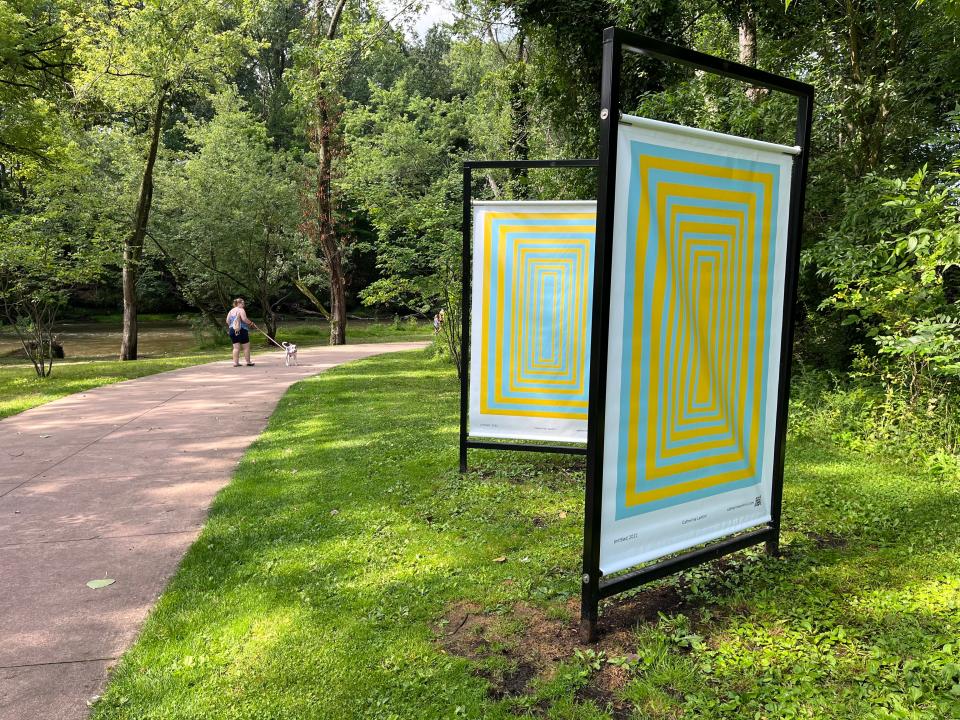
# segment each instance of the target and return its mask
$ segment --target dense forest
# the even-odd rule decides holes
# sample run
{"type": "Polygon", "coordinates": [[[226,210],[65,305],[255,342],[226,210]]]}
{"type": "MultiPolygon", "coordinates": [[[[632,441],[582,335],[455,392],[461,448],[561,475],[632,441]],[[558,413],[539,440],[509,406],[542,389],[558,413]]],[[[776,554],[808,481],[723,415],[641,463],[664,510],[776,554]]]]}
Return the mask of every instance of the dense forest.
{"type": "MultiPolygon", "coordinates": [[[[362,306],[426,316],[445,308],[447,349],[457,349],[462,159],[596,157],[601,29],[612,24],[803,80],[817,89],[795,368],[799,383],[848,388],[838,408],[798,392],[797,410],[856,417],[859,437],[893,443],[909,436],[936,463],[955,457],[960,447],[956,380],[960,367],[960,6],[953,0],[568,0],[458,0],[447,22],[418,35],[410,29],[422,6],[349,0],[328,4],[298,0],[0,0],[0,303],[5,323],[20,330],[42,376],[57,319],[68,307],[123,307],[122,359],[137,359],[137,313],[159,310],[188,311],[215,328],[233,296],[243,295],[271,333],[283,312],[317,313],[329,319],[331,344],[346,342],[348,310],[362,306]]],[[[775,141],[791,140],[796,106],[785,97],[639,56],[625,60],[624,104],[640,115],[775,141]]],[[[493,198],[593,198],[597,179],[591,170],[478,173],[474,195],[493,198]]]]}

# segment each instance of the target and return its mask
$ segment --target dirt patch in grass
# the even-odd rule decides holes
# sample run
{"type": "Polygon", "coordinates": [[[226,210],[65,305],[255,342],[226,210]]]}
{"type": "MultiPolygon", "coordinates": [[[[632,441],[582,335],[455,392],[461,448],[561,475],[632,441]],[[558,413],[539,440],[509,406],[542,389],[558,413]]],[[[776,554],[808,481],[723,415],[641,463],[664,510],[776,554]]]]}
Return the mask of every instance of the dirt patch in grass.
{"type": "Polygon", "coordinates": [[[476,670],[476,674],[487,679],[490,683],[488,694],[491,699],[499,701],[509,697],[518,697],[527,691],[529,684],[538,674],[537,668],[526,662],[521,662],[511,670],[501,673],[495,673],[480,669],[476,670]]]}
{"type": "MultiPolygon", "coordinates": [[[[541,609],[523,604],[516,605],[508,612],[488,612],[473,604],[464,603],[453,606],[437,629],[438,639],[448,653],[476,660],[487,659],[496,654],[500,654],[518,668],[526,664],[538,673],[554,663],[572,655],[574,649],[582,647],[578,635],[578,627],[576,621],[548,618],[541,609]]],[[[571,600],[566,606],[572,619],[579,613],[579,601],[571,600]]]]}
{"type": "Polygon", "coordinates": [[[577,701],[582,702],[592,700],[597,706],[606,710],[614,720],[627,720],[635,715],[631,703],[619,699],[619,691],[629,681],[629,674],[624,668],[611,665],[603,665],[600,670],[592,674],[589,683],[577,693],[577,701]]]}
{"type": "Polygon", "coordinates": [[[683,599],[680,589],[675,585],[661,585],[647,588],[636,594],[601,605],[602,614],[598,627],[601,648],[605,640],[609,642],[610,636],[615,636],[621,633],[631,633],[639,623],[654,622],[658,619],[660,613],[673,614],[680,612],[688,615],[692,610],[683,599]]]}
{"type": "MultiPolygon", "coordinates": [[[[448,654],[471,659],[478,663],[476,674],[488,680],[490,698],[500,700],[532,694],[535,679],[550,680],[558,663],[574,660],[576,651],[591,651],[609,658],[625,656],[631,657],[636,648],[634,631],[639,624],[656,622],[660,612],[672,614],[683,610],[680,593],[675,586],[664,585],[646,589],[626,599],[604,605],[596,644],[582,644],[579,634],[579,599],[574,598],[548,614],[542,609],[521,603],[505,611],[485,611],[476,604],[462,603],[452,606],[435,629],[437,641],[448,654]]],[[[628,673],[622,667],[605,663],[591,673],[588,682],[576,695],[580,701],[591,700],[617,718],[630,716],[630,704],[619,699],[619,690],[628,682],[628,673]]]]}

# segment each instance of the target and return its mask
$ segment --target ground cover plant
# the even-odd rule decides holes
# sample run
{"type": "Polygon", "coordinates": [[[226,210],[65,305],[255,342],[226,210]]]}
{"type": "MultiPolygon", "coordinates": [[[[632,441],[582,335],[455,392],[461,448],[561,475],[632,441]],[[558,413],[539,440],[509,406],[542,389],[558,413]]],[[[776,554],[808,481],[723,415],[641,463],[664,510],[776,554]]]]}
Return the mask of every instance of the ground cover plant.
{"type": "Polygon", "coordinates": [[[782,558],[747,551],[621,598],[603,608],[600,643],[581,647],[575,635],[582,521],[582,458],[475,453],[469,475],[455,472],[458,390],[452,368],[419,352],[379,357],[344,366],[293,386],[212,507],[209,521],[150,617],[138,641],[113,670],[110,685],[92,710],[96,720],[135,718],[945,718],[960,716],[960,483],[954,475],[935,476],[887,458],[838,448],[808,421],[789,441],[782,558]]]}
{"type": "MultiPolygon", "coordinates": [[[[20,361],[10,364],[0,364],[0,419],[71,394],[104,385],[207,362],[229,359],[230,342],[224,338],[217,342],[205,343],[189,350],[160,357],[142,358],[135,363],[115,360],[59,361],[52,375],[46,378],[38,378],[29,366],[20,361]]],[[[351,326],[348,337],[351,343],[366,343],[427,340],[433,337],[432,328],[425,322],[403,320],[396,322],[368,322],[351,326]]],[[[302,323],[283,331],[281,337],[302,347],[327,344],[327,330],[316,324],[302,323]]],[[[269,352],[275,349],[261,336],[252,335],[253,352],[269,352]]]]}

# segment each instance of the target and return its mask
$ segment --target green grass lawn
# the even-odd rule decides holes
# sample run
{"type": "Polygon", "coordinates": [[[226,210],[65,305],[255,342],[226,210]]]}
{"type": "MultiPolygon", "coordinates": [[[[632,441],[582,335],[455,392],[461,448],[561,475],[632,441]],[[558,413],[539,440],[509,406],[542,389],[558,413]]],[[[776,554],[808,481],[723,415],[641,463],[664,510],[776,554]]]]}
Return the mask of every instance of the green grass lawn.
{"type": "Polygon", "coordinates": [[[791,439],[788,458],[782,559],[747,551],[614,600],[603,608],[600,644],[584,649],[576,639],[583,494],[582,458],[476,452],[473,471],[463,478],[456,473],[457,385],[452,371],[421,353],[404,353],[350,364],[293,386],[212,507],[209,521],[148,620],[140,638],[114,670],[106,693],[94,706],[93,718],[335,718],[339,719],[480,718],[960,718],[960,486],[884,460],[841,452],[813,435],[791,439]]]}
{"type": "MultiPolygon", "coordinates": [[[[32,367],[21,358],[13,364],[0,364],[0,419],[71,394],[104,385],[206,362],[230,358],[230,344],[226,337],[218,342],[169,356],[142,358],[131,363],[112,360],[66,361],[55,362],[52,376],[42,379],[37,377],[32,367]]],[[[348,343],[370,343],[427,340],[433,338],[432,326],[426,322],[412,323],[404,321],[400,323],[381,322],[348,324],[348,343]]],[[[279,336],[284,340],[297,343],[301,347],[325,345],[328,339],[328,329],[318,324],[298,324],[292,325],[279,336]]],[[[261,336],[255,333],[251,336],[253,353],[276,349],[261,336]]]]}
{"type": "Polygon", "coordinates": [[[223,358],[224,351],[198,351],[191,354],[160,358],[142,359],[131,362],[108,361],[70,362],[55,363],[52,375],[45,379],[38,378],[32,367],[28,365],[0,365],[0,418],[9,416],[68,395],[100,386],[223,358]]]}
{"type": "MultiPolygon", "coordinates": [[[[401,321],[352,321],[347,323],[347,343],[355,343],[430,340],[434,337],[432,323],[424,321],[403,320],[401,321]]],[[[290,323],[281,327],[277,339],[296,343],[303,346],[326,344],[329,338],[329,325],[319,322],[305,323],[290,323]]]]}

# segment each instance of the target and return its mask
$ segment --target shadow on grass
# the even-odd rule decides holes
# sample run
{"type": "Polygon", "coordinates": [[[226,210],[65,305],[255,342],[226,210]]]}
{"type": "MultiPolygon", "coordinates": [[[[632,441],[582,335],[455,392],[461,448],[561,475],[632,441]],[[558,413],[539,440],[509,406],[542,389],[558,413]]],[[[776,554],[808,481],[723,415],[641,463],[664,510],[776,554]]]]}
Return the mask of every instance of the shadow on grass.
{"type": "MultiPolygon", "coordinates": [[[[605,663],[567,643],[532,674],[521,649],[538,621],[574,627],[582,534],[583,458],[517,453],[471,453],[472,473],[456,473],[457,384],[450,369],[414,352],[363,360],[298,384],[285,396],[264,435],[249,449],[231,485],[219,495],[202,532],[132,649],[118,667],[94,718],[285,718],[610,717],[634,707],[652,717],[675,717],[686,704],[707,717],[734,717],[718,710],[737,690],[737,671],[702,670],[708,663],[735,656],[780,669],[790,652],[802,659],[802,672],[818,658],[828,668],[822,689],[796,701],[807,714],[823,709],[826,696],[859,688],[852,663],[882,636],[892,639],[894,655],[928,656],[935,641],[953,629],[935,600],[893,603],[889,598],[919,597],[932,580],[957,571],[957,488],[910,476],[905,468],[852,458],[810,443],[792,443],[788,467],[784,559],[745,552],[605,605],[606,656],[628,658],[614,683],[605,663]],[[483,656],[459,657],[437,641],[452,608],[468,607],[494,619],[483,656]],[[664,684],[665,699],[638,684],[655,670],[700,668],[696,682],[664,684]],[[848,627],[843,657],[813,653],[837,627],[848,627]],[[779,637],[789,637],[794,646],[767,658],[779,637]],[[926,628],[941,623],[934,635],[897,631],[904,627],[926,628]],[[642,663],[657,642],[667,648],[646,666],[642,663]],[[828,533],[847,542],[822,546],[828,533]]],[[[783,699],[758,670],[744,687],[743,712],[783,699]]]]}

